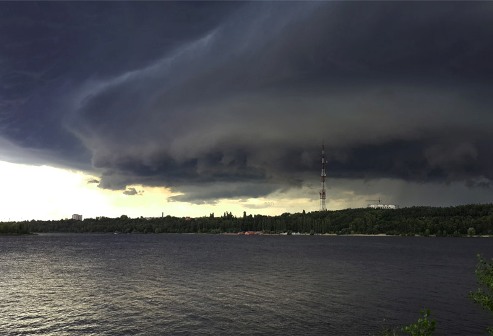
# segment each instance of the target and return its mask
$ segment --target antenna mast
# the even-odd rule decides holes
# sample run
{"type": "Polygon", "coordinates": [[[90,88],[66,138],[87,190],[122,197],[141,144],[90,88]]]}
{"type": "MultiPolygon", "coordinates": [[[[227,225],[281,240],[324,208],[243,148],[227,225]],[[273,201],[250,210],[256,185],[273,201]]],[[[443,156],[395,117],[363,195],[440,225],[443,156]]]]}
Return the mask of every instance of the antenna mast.
{"type": "Polygon", "coordinates": [[[320,202],[320,211],[326,211],[326,195],[325,184],[326,172],[325,167],[326,169],[326,163],[324,145],[322,145],[321,161],[322,165],[321,174],[321,181],[320,202]]]}

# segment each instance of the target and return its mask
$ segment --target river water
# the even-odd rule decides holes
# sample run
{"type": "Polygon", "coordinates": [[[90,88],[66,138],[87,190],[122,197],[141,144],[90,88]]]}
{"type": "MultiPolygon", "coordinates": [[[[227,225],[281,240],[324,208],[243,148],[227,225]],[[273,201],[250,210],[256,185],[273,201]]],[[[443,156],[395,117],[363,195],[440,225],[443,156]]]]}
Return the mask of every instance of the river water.
{"type": "Polygon", "coordinates": [[[353,237],[331,236],[242,236],[167,234],[153,235],[119,234],[48,234],[22,237],[0,237],[0,335],[375,335],[385,327],[405,325],[416,321],[422,308],[429,308],[437,323],[437,335],[485,335],[485,328],[493,323],[493,318],[468,299],[467,294],[476,288],[475,276],[476,254],[481,253],[488,258],[493,257],[493,240],[484,238],[353,237]]]}

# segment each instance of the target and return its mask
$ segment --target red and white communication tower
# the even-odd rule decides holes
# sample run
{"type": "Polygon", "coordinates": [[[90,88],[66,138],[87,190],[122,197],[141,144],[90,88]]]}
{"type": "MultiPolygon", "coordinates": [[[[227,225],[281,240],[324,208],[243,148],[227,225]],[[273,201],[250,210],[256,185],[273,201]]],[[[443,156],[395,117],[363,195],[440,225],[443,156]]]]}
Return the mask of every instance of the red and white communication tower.
{"type": "Polygon", "coordinates": [[[326,192],[325,188],[326,170],[326,163],[324,145],[322,145],[322,155],[321,160],[322,164],[321,175],[321,181],[320,202],[320,211],[325,211],[326,209],[326,192]]]}

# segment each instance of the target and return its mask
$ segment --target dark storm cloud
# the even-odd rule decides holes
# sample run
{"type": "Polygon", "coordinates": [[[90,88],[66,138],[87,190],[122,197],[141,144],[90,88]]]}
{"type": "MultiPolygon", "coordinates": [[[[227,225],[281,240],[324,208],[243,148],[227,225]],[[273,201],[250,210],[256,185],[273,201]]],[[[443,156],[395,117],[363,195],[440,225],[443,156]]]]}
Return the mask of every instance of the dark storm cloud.
{"type": "Polygon", "coordinates": [[[188,202],[197,204],[214,203],[219,199],[230,198],[243,198],[256,197],[259,195],[266,195],[279,188],[279,185],[272,185],[265,181],[257,182],[253,181],[243,182],[236,182],[232,183],[230,182],[223,182],[205,183],[198,185],[189,185],[185,184],[179,187],[182,194],[173,196],[169,198],[169,201],[188,202]]]}
{"type": "Polygon", "coordinates": [[[463,181],[470,186],[490,187],[493,180],[491,149],[493,54],[493,4],[486,2],[342,2],[152,3],[46,3],[0,4],[8,10],[1,25],[3,46],[0,53],[0,135],[21,147],[49,151],[71,166],[89,163],[101,174],[100,187],[125,190],[131,184],[167,186],[182,193],[173,199],[201,203],[228,197],[253,197],[306,184],[319,170],[319,146],[324,140],[327,151],[330,176],[336,178],[393,178],[426,183],[463,181]]]}

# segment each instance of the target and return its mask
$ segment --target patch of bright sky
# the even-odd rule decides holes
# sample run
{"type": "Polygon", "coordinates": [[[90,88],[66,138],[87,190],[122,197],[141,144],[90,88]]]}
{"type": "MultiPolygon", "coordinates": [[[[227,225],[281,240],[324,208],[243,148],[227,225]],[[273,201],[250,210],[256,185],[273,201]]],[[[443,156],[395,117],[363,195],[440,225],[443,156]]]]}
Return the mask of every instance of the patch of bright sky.
{"type": "Polygon", "coordinates": [[[142,195],[132,196],[125,195],[120,191],[114,191],[99,189],[95,183],[87,183],[95,178],[82,172],[44,166],[33,166],[9,163],[0,161],[0,181],[3,191],[0,195],[0,221],[37,219],[44,220],[56,220],[66,218],[70,218],[72,214],[82,214],[84,218],[101,216],[116,217],[126,214],[131,217],[146,216],[157,216],[161,214],[166,197],[170,192],[163,188],[147,188],[142,195]]]}
{"type": "Polygon", "coordinates": [[[204,204],[196,205],[188,203],[167,201],[173,194],[169,189],[156,187],[133,186],[140,194],[131,196],[123,194],[121,190],[115,191],[98,188],[96,183],[88,183],[98,177],[89,175],[83,172],[45,166],[35,166],[11,163],[0,161],[0,181],[3,191],[0,195],[0,221],[19,221],[35,219],[42,220],[55,220],[70,218],[72,214],[81,214],[85,218],[92,218],[100,216],[115,217],[126,215],[132,218],[139,217],[158,217],[162,214],[181,217],[195,217],[208,216],[211,212],[220,217],[226,211],[231,212],[236,216],[241,216],[245,210],[248,214],[278,215],[284,212],[310,211],[317,210],[318,200],[305,196],[310,192],[305,190],[296,197],[292,192],[275,194],[270,197],[239,200],[221,200],[214,204],[204,204]]]}
{"type": "MultiPolygon", "coordinates": [[[[141,217],[159,217],[163,214],[180,217],[196,217],[209,216],[212,212],[217,217],[229,212],[236,216],[242,216],[244,210],[248,214],[277,215],[287,212],[292,213],[304,211],[310,212],[319,210],[318,184],[276,192],[265,197],[242,199],[224,199],[212,204],[193,204],[168,200],[174,193],[167,188],[140,186],[142,185],[128,186],[136,189],[137,195],[125,195],[121,190],[115,191],[98,188],[97,183],[88,183],[98,178],[83,172],[45,166],[35,166],[11,163],[0,161],[0,181],[3,191],[0,195],[0,221],[18,221],[35,219],[44,220],[55,220],[70,218],[72,214],[81,214],[85,218],[92,218],[100,216],[115,217],[126,215],[132,218],[141,217]]],[[[333,210],[366,206],[368,199],[379,199],[382,195],[372,193],[367,190],[353,191],[365,185],[364,189],[395,189],[393,193],[399,200],[399,190],[407,190],[406,195],[413,195],[412,191],[417,188],[410,185],[402,186],[396,181],[384,180],[367,183],[361,181],[335,180],[328,184],[327,209],[333,210]]]]}
{"type": "MultiPolygon", "coordinates": [[[[242,217],[244,210],[248,214],[279,215],[285,212],[293,213],[304,211],[310,212],[319,210],[318,185],[279,191],[265,197],[242,199],[224,199],[212,204],[193,204],[182,202],[167,201],[175,194],[167,188],[140,186],[142,185],[128,186],[136,189],[138,195],[125,195],[121,190],[115,191],[98,188],[96,183],[88,183],[98,178],[83,172],[45,166],[35,166],[11,163],[0,161],[0,181],[3,191],[0,195],[0,221],[18,221],[35,219],[44,220],[55,220],[70,218],[72,214],[81,214],[85,219],[103,216],[112,218],[126,215],[132,218],[139,217],[159,217],[163,214],[180,217],[202,217],[214,213],[216,217],[223,215],[226,211],[242,217]]],[[[341,185],[328,186],[327,208],[331,210],[365,206],[369,195],[359,195],[341,185]]],[[[381,195],[371,195],[377,199],[381,195]]]]}

